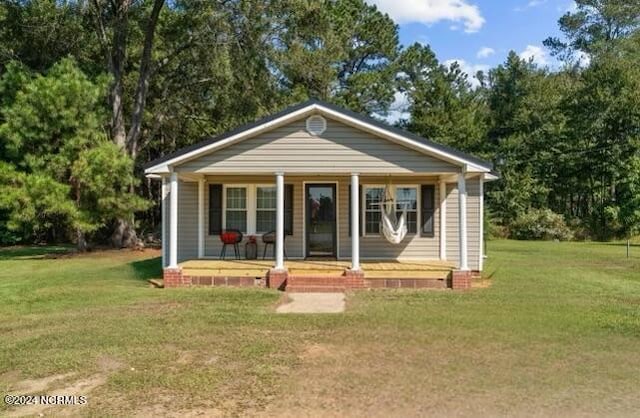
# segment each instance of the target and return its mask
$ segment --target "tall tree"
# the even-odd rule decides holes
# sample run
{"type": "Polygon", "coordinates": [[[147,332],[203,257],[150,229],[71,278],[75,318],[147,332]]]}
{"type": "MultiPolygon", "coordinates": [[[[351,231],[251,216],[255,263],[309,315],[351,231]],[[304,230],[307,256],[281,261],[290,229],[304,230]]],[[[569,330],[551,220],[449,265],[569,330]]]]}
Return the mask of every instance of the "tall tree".
{"type": "MultiPolygon", "coordinates": [[[[86,249],[86,234],[107,226],[116,219],[131,216],[134,211],[146,209],[147,203],[133,193],[132,188],[136,181],[133,175],[133,162],[108,140],[102,128],[104,114],[101,108],[105,81],[95,84],[80,71],[72,60],[66,59],[55,65],[44,75],[36,76],[5,74],[0,85],[17,80],[23,80],[11,102],[7,102],[0,110],[4,122],[0,126],[0,137],[7,145],[7,152],[10,162],[4,162],[1,168],[3,181],[0,185],[0,208],[9,212],[9,227],[20,230],[28,223],[35,233],[54,229],[64,234],[64,226],[75,230],[75,239],[80,250],[86,249]]],[[[23,72],[22,67],[10,65],[11,72],[23,72]]]]}
{"type": "Polygon", "coordinates": [[[402,52],[397,67],[399,74],[399,90],[407,95],[409,120],[404,122],[407,129],[444,144],[456,147],[472,153],[483,153],[483,139],[487,133],[484,121],[486,117],[486,107],[482,91],[472,88],[467,76],[456,63],[446,66],[439,63],[429,46],[414,44],[402,52]]]}
{"type": "Polygon", "coordinates": [[[543,42],[550,49],[552,53],[566,59],[570,58],[576,53],[591,55],[604,51],[610,51],[615,47],[619,40],[627,38],[640,28],[640,0],[575,0],[576,10],[566,12],[558,21],[559,26],[566,39],[550,37],[543,42]]]}

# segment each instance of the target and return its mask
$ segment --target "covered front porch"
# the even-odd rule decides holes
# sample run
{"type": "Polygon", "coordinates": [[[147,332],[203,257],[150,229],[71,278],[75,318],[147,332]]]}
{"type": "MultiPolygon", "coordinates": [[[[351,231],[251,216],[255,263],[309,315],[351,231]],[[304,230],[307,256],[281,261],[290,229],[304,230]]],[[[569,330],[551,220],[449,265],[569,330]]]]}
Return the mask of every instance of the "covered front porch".
{"type": "Polygon", "coordinates": [[[452,272],[458,270],[468,277],[472,270],[481,270],[480,246],[476,245],[481,234],[481,178],[462,173],[422,173],[410,176],[404,175],[344,173],[313,175],[298,173],[285,173],[246,175],[204,175],[189,172],[173,173],[163,178],[163,218],[170,221],[163,224],[163,242],[170,244],[163,250],[164,262],[169,280],[180,277],[175,285],[242,284],[263,284],[279,288],[314,288],[317,284],[354,288],[385,287],[455,287],[452,272]],[[399,244],[388,243],[379,230],[378,207],[370,205],[387,187],[414,200],[409,235],[399,244]],[[222,233],[232,227],[236,210],[239,206],[243,239],[238,246],[238,255],[232,250],[226,251],[227,260],[219,259],[225,254],[220,243],[222,233]],[[257,257],[266,259],[248,260],[245,248],[249,236],[258,241],[257,257]],[[262,237],[266,232],[275,236],[275,243],[269,247],[262,243],[262,237]],[[266,225],[259,209],[270,211],[272,223],[266,225]],[[468,234],[473,242],[470,262],[468,247],[468,234]],[[470,212],[471,226],[467,225],[470,212]]]}

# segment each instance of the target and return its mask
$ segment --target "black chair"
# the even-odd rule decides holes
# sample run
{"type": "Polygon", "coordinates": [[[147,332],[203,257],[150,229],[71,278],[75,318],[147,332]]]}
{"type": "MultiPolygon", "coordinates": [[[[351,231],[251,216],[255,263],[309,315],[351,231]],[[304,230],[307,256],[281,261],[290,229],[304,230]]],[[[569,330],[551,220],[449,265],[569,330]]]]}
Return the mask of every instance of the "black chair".
{"type": "MultiPolygon", "coordinates": [[[[264,244],[263,257],[263,261],[266,257],[267,247],[271,244],[273,248],[272,251],[272,255],[275,259],[275,249],[276,231],[271,231],[262,235],[262,240],[264,244]]],[[[284,236],[284,243],[283,250],[285,259],[288,259],[286,248],[286,243],[287,231],[285,231],[284,236]]]]}
{"type": "Polygon", "coordinates": [[[224,260],[226,256],[226,249],[227,245],[233,245],[235,257],[236,259],[240,259],[240,253],[239,244],[243,239],[243,234],[239,230],[231,229],[222,231],[220,235],[220,239],[223,244],[220,255],[220,258],[224,260]]]}

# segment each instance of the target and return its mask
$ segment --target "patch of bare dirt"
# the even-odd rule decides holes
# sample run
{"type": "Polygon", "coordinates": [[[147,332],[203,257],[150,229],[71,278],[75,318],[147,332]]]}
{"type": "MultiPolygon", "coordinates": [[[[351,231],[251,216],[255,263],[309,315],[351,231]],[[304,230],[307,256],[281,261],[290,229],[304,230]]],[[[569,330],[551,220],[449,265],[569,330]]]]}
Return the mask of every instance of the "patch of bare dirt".
{"type": "MultiPolygon", "coordinates": [[[[90,392],[106,383],[110,374],[125,367],[124,363],[115,358],[108,356],[100,356],[96,362],[100,372],[85,378],[75,379],[76,373],[57,374],[37,379],[26,379],[20,380],[20,372],[4,373],[3,380],[9,381],[9,393],[15,395],[23,395],[27,394],[55,396],[59,395],[74,396],[89,396],[90,392]]],[[[7,417],[15,417],[40,415],[47,411],[54,411],[56,416],[77,415],[78,409],[83,407],[82,405],[66,406],[36,405],[27,405],[17,406],[7,411],[7,417]]]]}

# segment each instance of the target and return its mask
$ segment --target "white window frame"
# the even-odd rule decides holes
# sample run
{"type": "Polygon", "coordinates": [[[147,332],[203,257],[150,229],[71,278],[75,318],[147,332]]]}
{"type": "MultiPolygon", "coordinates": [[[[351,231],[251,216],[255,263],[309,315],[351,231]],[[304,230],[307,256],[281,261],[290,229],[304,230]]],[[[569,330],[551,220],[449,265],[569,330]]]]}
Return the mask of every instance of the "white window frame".
{"type": "Polygon", "coordinates": [[[246,202],[247,224],[247,231],[240,231],[245,235],[261,235],[270,231],[256,231],[257,217],[257,187],[276,187],[275,183],[248,184],[244,183],[240,184],[231,183],[227,184],[223,184],[222,224],[224,230],[226,227],[227,201],[227,188],[244,188],[246,191],[246,202]]]}
{"type": "MultiPolygon", "coordinates": [[[[254,196],[252,209],[253,215],[253,232],[250,233],[256,235],[262,235],[271,231],[257,231],[257,214],[258,210],[257,205],[257,192],[258,188],[276,188],[276,183],[273,184],[256,184],[252,185],[254,189],[253,192],[253,196],[254,196]]],[[[274,207],[274,213],[277,209],[277,200],[276,202],[276,207],[274,207]]],[[[274,227],[275,230],[275,224],[274,227]]]]}
{"type": "MultiPolygon", "coordinates": [[[[420,236],[420,230],[422,214],[421,211],[421,184],[393,184],[389,186],[395,200],[397,188],[412,188],[416,189],[417,206],[416,209],[416,233],[408,232],[408,235],[415,236],[420,236]]],[[[384,189],[388,185],[374,184],[362,184],[362,193],[360,201],[362,202],[361,207],[361,228],[363,237],[380,237],[380,234],[372,233],[367,234],[366,229],[366,190],[369,188],[380,188],[384,189]]]]}

